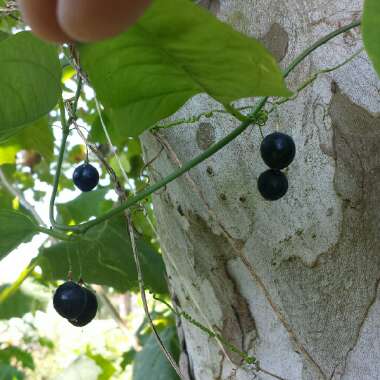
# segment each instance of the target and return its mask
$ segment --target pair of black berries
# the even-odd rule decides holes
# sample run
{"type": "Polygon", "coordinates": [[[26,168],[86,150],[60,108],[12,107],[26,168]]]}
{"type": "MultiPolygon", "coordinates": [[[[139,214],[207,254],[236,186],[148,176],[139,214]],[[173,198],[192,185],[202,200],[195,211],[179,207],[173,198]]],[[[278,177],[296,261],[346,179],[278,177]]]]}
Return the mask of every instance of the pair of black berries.
{"type": "Polygon", "coordinates": [[[93,292],[86,288],[72,281],[68,281],[58,287],[53,298],[53,304],[56,311],[63,317],[67,319],[73,325],[79,327],[85,326],[93,320],[97,312],[98,306],[97,298],[93,292]]]}
{"type": "Polygon", "coordinates": [[[288,189],[288,181],[286,175],[280,171],[290,165],[294,158],[296,153],[296,147],[294,141],[291,136],[280,132],[275,132],[266,136],[261,143],[260,151],[262,159],[270,169],[261,174],[258,179],[258,189],[263,198],[270,201],[274,201],[283,197],[286,193],[288,189]]]}
{"type": "Polygon", "coordinates": [[[94,189],[98,185],[99,181],[99,174],[96,168],[90,164],[86,162],[75,169],[73,175],[73,181],[76,186],[83,192],[88,192],[94,189]]]}

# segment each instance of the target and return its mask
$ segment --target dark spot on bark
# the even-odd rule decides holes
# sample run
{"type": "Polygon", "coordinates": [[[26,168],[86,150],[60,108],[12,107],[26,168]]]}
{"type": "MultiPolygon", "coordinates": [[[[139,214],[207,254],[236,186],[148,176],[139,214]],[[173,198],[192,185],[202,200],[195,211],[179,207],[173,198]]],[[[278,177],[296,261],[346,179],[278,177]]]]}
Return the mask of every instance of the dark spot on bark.
{"type": "Polygon", "coordinates": [[[206,170],[207,174],[211,176],[215,175],[214,174],[214,172],[212,168],[212,167],[208,166],[206,170]]]}
{"type": "Polygon", "coordinates": [[[184,213],[182,208],[181,205],[178,205],[177,209],[178,213],[182,216],[184,216],[184,213]]]}
{"type": "Polygon", "coordinates": [[[223,193],[222,192],[219,196],[222,201],[226,201],[227,200],[227,196],[223,193]]]}
{"type": "Polygon", "coordinates": [[[246,202],[246,197],[244,196],[240,196],[239,199],[239,201],[243,203],[246,202]]]}
{"type": "Polygon", "coordinates": [[[207,149],[215,142],[216,138],[215,134],[215,130],[212,124],[203,122],[204,123],[200,123],[196,133],[196,138],[197,144],[200,149],[205,150],[207,149]]]}
{"type": "Polygon", "coordinates": [[[331,83],[331,90],[332,94],[336,94],[338,91],[338,87],[337,82],[333,80],[331,83]]]}
{"type": "Polygon", "coordinates": [[[286,31],[282,26],[277,23],[273,23],[265,36],[261,38],[261,41],[265,46],[274,56],[279,63],[286,55],[288,50],[289,37],[286,31]]]}

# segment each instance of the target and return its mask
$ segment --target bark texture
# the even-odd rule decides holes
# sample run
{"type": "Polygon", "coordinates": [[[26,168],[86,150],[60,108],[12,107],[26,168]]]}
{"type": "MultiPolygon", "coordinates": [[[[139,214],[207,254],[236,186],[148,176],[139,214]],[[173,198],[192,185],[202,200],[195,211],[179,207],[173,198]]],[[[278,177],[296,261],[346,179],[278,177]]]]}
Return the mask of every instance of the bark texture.
{"type": "MultiPolygon", "coordinates": [[[[331,379],[380,379],[380,295],[378,291],[380,276],[380,116],[380,84],[364,53],[336,72],[322,76],[295,100],[279,107],[278,118],[272,116],[263,133],[269,133],[277,126],[294,137],[297,147],[296,160],[287,171],[290,187],[286,198],[272,203],[263,201],[256,188],[257,177],[265,168],[259,154],[260,136],[256,128],[251,128],[220,152],[157,194],[154,201],[163,251],[173,298],[178,306],[206,326],[220,333],[233,344],[258,358],[262,367],[288,380],[331,379]]],[[[261,40],[273,52],[283,68],[306,47],[325,34],[360,17],[362,2],[358,0],[221,0],[202,3],[238,30],[261,40]]],[[[179,126],[156,134],[148,133],[143,136],[146,160],[150,160],[164,147],[162,152],[150,167],[153,180],[157,180],[202,151],[236,127],[237,123],[233,118],[219,114],[195,124],[179,126]]],[[[268,374],[256,373],[237,356],[183,319],[180,323],[183,352],[180,363],[191,380],[226,380],[273,379],[268,374]]],[[[312,54],[288,79],[289,88],[294,89],[314,72],[340,63],[361,47],[360,30],[356,29],[336,39],[312,54]]],[[[177,119],[220,107],[203,94],[193,99],[173,119],[177,119]]]]}

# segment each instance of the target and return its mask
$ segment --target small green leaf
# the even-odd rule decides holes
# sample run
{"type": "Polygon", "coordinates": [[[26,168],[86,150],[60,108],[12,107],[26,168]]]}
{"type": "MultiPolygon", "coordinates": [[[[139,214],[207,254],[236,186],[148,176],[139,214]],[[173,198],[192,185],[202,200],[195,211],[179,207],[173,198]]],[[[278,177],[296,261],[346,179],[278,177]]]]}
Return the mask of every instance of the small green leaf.
{"type": "Polygon", "coordinates": [[[365,0],[364,6],[364,10],[362,20],[362,31],[364,43],[366,49],[369,56],[372,61],[375,69],[380,77],[380,45],[379,41],[380,25],[380,0],[365,0]]]}
{"type": "MultiPolygon", "coordinates": [[[[39,263],[46,278],[50,280],[65,279],[70,269],[73,273],[73,277],[78,279],[81,274],[85,282],[113,287],[122,292],[129,290],[134,291],[138,289],[137,275],[134,262],[133,255],[124,217],[120,215],[92,229],[79,241],[59,243],[51,247],[42,249],[39,263]]],[[[137,239],[137,244],[146,287],[156,293],[167,293],[164,265],[162,258],[150,244],[141,239],[137,239]]]]}
{"type": "Polygon", "coordinates": [[[22,367],[27,368],[34,370],[35,368],[34,361],[32,356],[30,353],[15,346],[10,346],[0,350],[0,363],[8,363],[13,359],[15,359],[22,367]]]}
{"type": "Polygon", "coordinates": [[[130,350],[123,353],[122,356],[122,361],[120,364],[121,369],[124,371],[127,366],[133,363],[134,359],[136,355],[136,350],[133,348],[130,349],[130,350]]]}
{"type": "Polygon", "coordinates": [[[98,377],[97,380],[108,380],[112,378],[116,371],[116,369],[112,362],[104,357],[102,355],[93,353],[89,348],[88,348],[86,352],[86,355],[91,359],[101,368],[102,372],[98,377]]]}
{"type": "MultiPolygon", "coordinates": [[[[177,380],[179,379],[176,373],[167,360],[161,351],[154,336],[152,334],[143,347],[141,351],[136,354],[134,362],[133,375],[133,380],[177,380]]],[[[172,354],[175,360],[178,361],[179,353],[179,346],[178,339],[175,327],[169,327],[159,333],[164,344],[172,354]]]]}
{"type": "Polygon", "coordinates": [[[20,244],[26,242],[30,241],[33,236],[39,232],[38,227],[35,221],[30,217],[23,214],[19,212],[8,210],[0,210],[0,260],[3,258],[20,244]]]}
{"type": "Polygon", "coordinates": [[[61,90],[60,84],[61,74],[61,69],[56,48],[52,45],[43,42],[35,37],[29,32],[22,32],[0,41],[0,70],[1,74],[0,87],[0,141],[18,132],[20,128],[46,115],[57,103],[61,90]]]}
{"type": "Polygon", "coordinates": [[[273,57],[257,40],[239,33],[217,19],[209,12],[187,0],[154,0],[151,6],[138,23],[123,34],[113,39],[102,42],[80,46],[81,62],[103,104],[111,111],[110,115],[116,126],[125,126],[124,134],[131,136],[135,136],[177,111],[189,98],[200,93],[206,93],[223,104],[228,104],[237,99],[263,95],[285,96],[290,94],[286,88],[280,71],[273,57]]]}

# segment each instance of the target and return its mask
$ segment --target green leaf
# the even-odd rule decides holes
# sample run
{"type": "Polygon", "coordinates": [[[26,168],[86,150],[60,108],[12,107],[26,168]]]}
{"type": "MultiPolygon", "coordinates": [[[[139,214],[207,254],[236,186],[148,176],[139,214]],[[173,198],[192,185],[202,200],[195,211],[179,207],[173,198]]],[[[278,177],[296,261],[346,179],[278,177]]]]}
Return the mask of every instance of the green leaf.
{"type": "MultiPolygon", "coordinates": [[[[42,249],[39,263],[46,278],[50,280],[65,279],[69,270],[72,270],[74,278],[79,278],[80,274],[86,282],[113,287],[121,292],[138,289],[138,284],[132,250],[127,231],[124,216],[118,216],[92,229],[79,241],[59,243],[51,247],[42,249]]],[[[150,244],[141,239],[137,239],[137,248],[140,254],[140,259],[146,287],[156,293],[167,293],[164,265],[162,258],[150,244]]]]}
{"type": "Polygon", "coordinates": [[[57,103],[61,90],[60,84],[61,70],[57,51],[55,47],[36,38],[29,32],[22,32],[0,41],[0,70],[1,74],[0,87],[0,141],[5,139],[19,131],[21,127],[38,119],[47,114],[57,103]]]}
{"type": "Polygon", "coordinates": [[[13,359],[15,359],[19,364],[25,368],[30,368],[28,369],[34,370],[35,368],[34,361],[32,356],[30,353],[15,346],[10,346],[0,350],[0,363],[8,363],[13,359]]]}
{"type": "Polygon", "coordinates": [[[130,349],[122,354],[122,361],[120,364],[121,369],[124,371],[127,366],[133,363],[134,359],[136,355],[136,350],[133,348],[130,349]]]}
{"type": "Polygon", "coordinates": [[[112,378],[116,371],[116,369],[112,362],[104,357],[102,355],[93,353],[89,348],[88,348],[86,352],[86,355],[91,359],[101,368],[102,372],[98,377],[97,380],[108,380],[112,378]]]}
{"type": "Polygon", "coordinates": [[[57,222],[68,224],[71,222],[79,223],[87,220],[91,217],[100,215],[111,208],[113,204],[113,202],[109,200],[105,200],[105,196],[110,191],[107,189],[98,188],[98,189],[87,193],[83,193],[73,200],[64,204],[57,204],[58,215],[57,222]]]}
{"type": "MultiPolygon", "coordinates": [[[[133,376],[133,380],[179,380],[178,376],[165,357],[158,346],[155,338],[152,334],[141,351],[137,353],[134,361],[133,376]]],[[[164,344],[172,354],[175,360],[178,361],[179,353],[180,352],[179,347],[178,339],[175,327],[168,327],[159,334],[164,344]]]]}
{"type": "MultiPolygon", "coordinates": [[[[46,295],[44,295],[39,291],[35,292],[36,287],[29,289],[24,286],[16,291],[12,296],[5,301],[0,304],[0,319],[20,318],[27,313],[31,312],[33,313],[38,310],[44,310],[47,302],[46,295]]],[[[4,285],[0,286],[0,292],[9,286],[9,283],[4,285]]]]}
{"type": "Polygon", "coordinates": [[[135,136],[177,111],[189,98],[200,93],[206,93],[223,104],[228,104],[237,99],[263,95],[284,96],[289,94],[274,58],[257,40],[239,33],[217,19],[210,13],[187,0],[154,0],[151,6],[139,22],[125,33],[113,39],[102,42],[80,46],[81,62],[102,102],[110,111],[114,124],[126,126],[125,134],[135,136]]]}
{"type": "Polygon", "coordinates": [[[21,372],[16,368],[10,365],[6,364],[0,364],[0,380],[23,380],[25,377],[23,373],[21,372]]]}
{"type": "Polygon", "coordinates": [[[362,31],[364,43],[366,49],[369,56],[372,61],[375,69],[380,77],[380,45],[379,41],[380,25],[380,0],[365,0],[364,9],[362,20],[362,31]]]}
{"type": "Polygon", "coordinates": [[[30,217],[22,213],[14,211],[8,210],[0,210],[0,260],[3,258],[20,244],[26,242],[30,241],[33,236],[38,233],[38,226],[34,220],[30,217]]]}
{"type": "Polygon", "coordinates": [[[0,142],[0,165],[7,164],[11,164],[16,162],[16,154],[22,150],[33,150],[40,153],[46,160],[51,161],[53,157],[54,147],[54,137],[52,131],[49,127],[48,122],[48,118],[44,117],[29,125],[26,128],[19,130],[17,134],[4,142],[0,142]]]}

